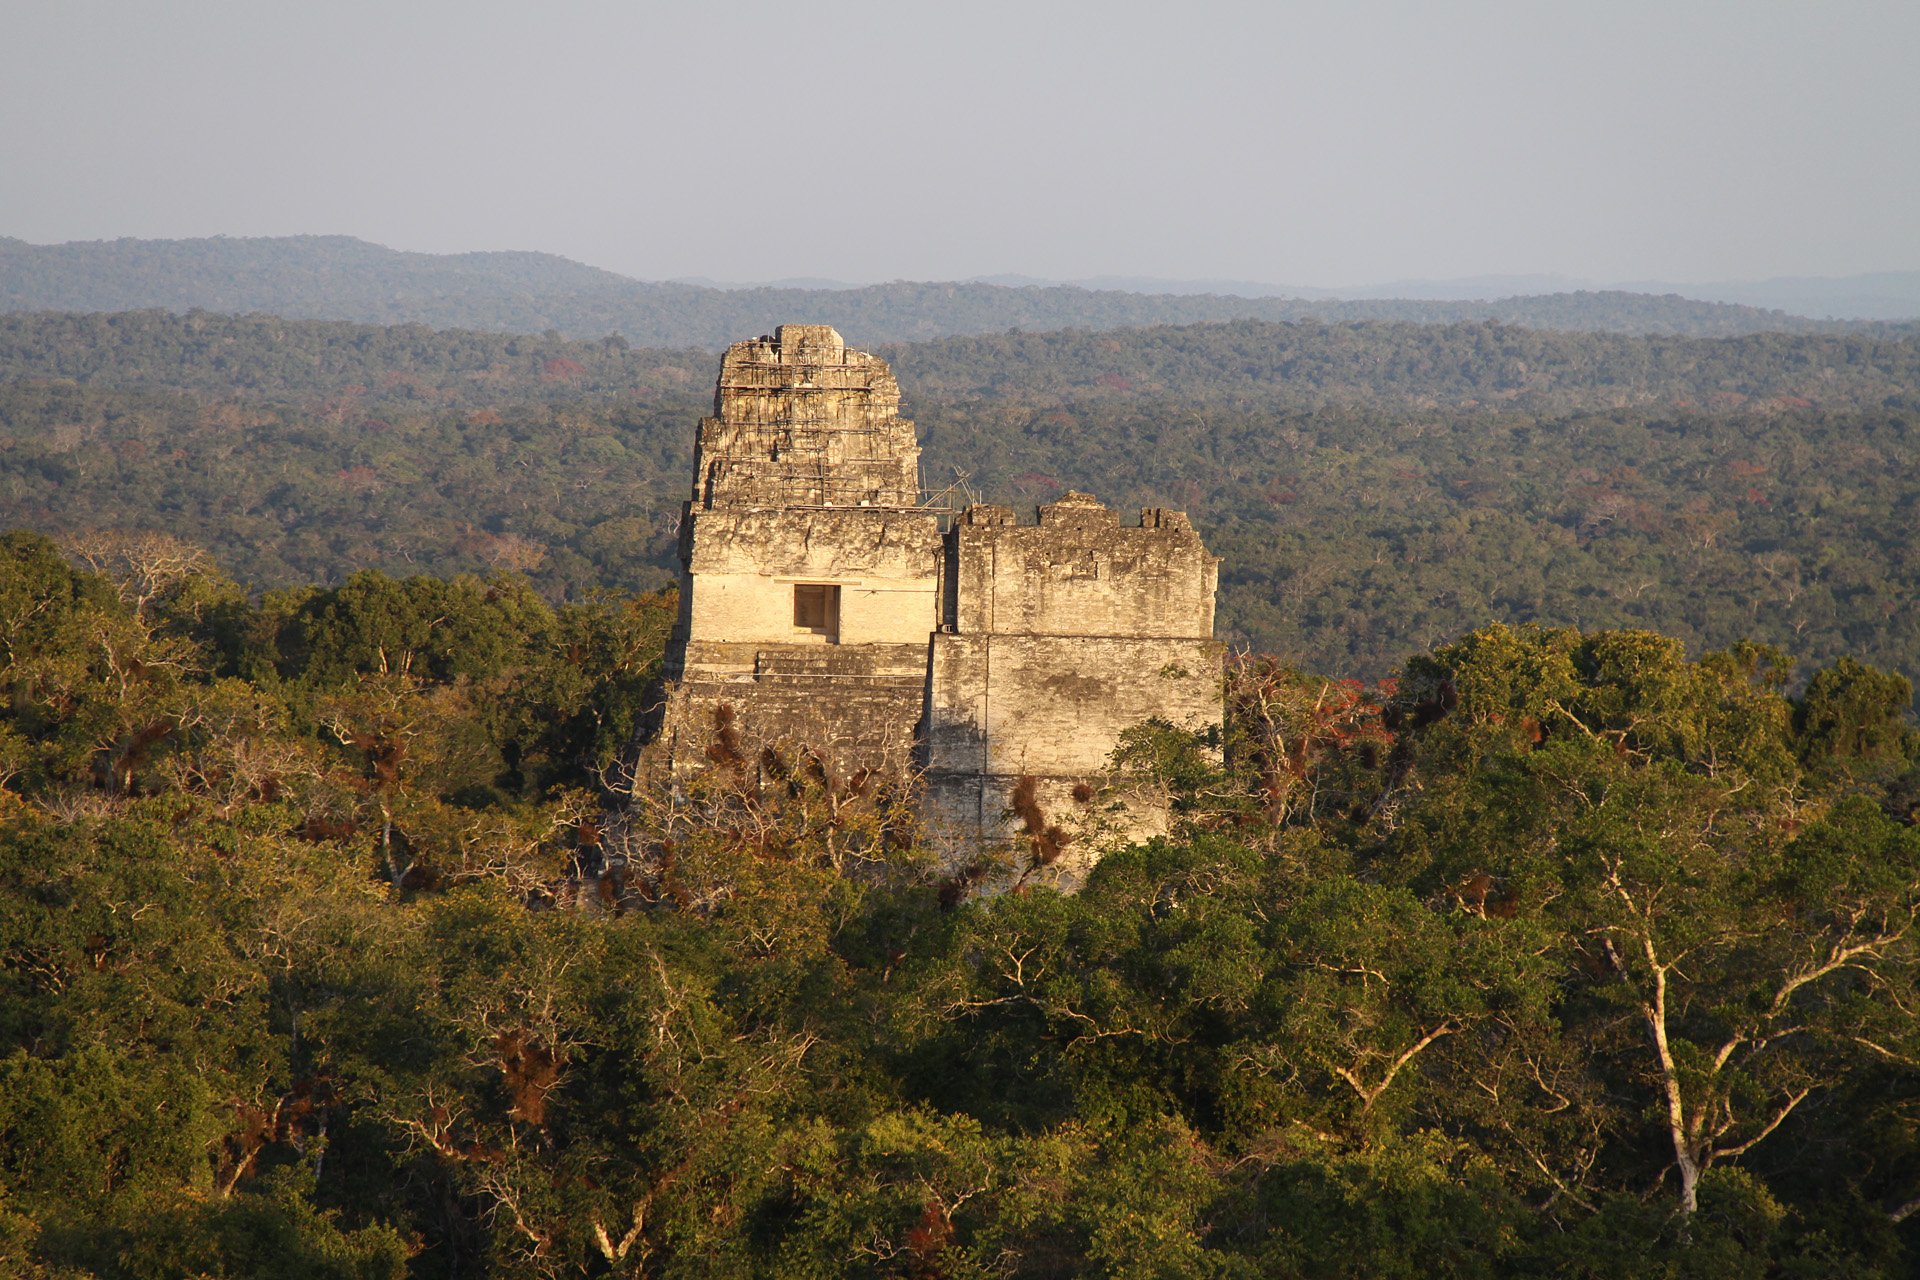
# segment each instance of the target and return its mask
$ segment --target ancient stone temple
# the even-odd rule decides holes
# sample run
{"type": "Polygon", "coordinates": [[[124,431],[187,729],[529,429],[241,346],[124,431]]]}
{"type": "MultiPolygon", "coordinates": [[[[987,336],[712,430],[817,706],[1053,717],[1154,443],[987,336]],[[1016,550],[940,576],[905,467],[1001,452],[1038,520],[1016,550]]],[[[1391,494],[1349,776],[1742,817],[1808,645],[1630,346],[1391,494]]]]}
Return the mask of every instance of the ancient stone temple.
{"type": "Polygon", "coordinates": [[[734,344],[722,360],[713,415],[699,423],[694,491],[683,520],[681,613],[668,655],[670,690],[661,731],[671,769],[683,775],[702,766],[720,723],[748,742],[805,743],[843,772],[863,767],[923,774],[928,822],[960,842],[992,841],[1015,832],[1035,804],[1076,834],[1079,869],[1103,847],[1165,826],[1152,801],[1106,787],[1110,756],[1123,730],[1151,718],[1197,729],[1220,722],[1220,646],[1212,637],[1217,564],[1182,513],[1149,508],[1135,527],[1082,493],[1040,507],[1037,524],[1020,525],[1009,508],[977,505],[958,511],[924,502],[913,425],[899,416],[900,388],[883,359],[849,348],[828,326],[783,325],[774,336],[734,344]]]}

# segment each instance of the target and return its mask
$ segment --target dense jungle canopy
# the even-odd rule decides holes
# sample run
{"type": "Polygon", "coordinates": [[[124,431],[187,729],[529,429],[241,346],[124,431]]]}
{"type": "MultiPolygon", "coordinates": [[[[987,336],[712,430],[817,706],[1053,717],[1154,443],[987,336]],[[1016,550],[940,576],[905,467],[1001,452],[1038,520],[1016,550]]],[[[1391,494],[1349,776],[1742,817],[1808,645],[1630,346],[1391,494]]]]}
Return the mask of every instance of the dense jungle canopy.
{"type": "Polygon", "coordinates": [[[1898,334],[1651,338],[1461,325],[1267,323],[963,338],[887,348],[922,431],[928,488],[953,500],[1041,501],[1068,487],[1190,511],[1224,564],[1225,729],[1204,739],[1148,723],[1127,736],[1110,781],[1167,797],[1171,835],[1106,857],[1077,896],[1049,889],[1042,839],[944,862],[904,790],[841,775],[787,742],[669,789],[631,753],[677,600],[666,581],[695,420],[710,402],[712,355],[540,337],[147,312],[0,317],[0,526],[0,818],[0,1273],[54,1280],[606,1276],[1889,1277],[1920,1267],[1920,736],[1912,725],[1920,348],[1898,334]]]}
{"type": "MultiPolygon", "coordinates": [[[[1716,340],[1541,332],[1476,324],[1442,326],[1239,323],[1104,333],[1001,335],[887,348],[921,431],[925,482],[941,501],[1041,502],[1074,487],[1121,507],[1187,508],[1223,565],[1220,621],[1229,640],[1334,674],[1379,678],[1412,654],[1485,622],[1660,629],[1699,650],[1756,638],[1820,663],[1846,653],[1912,675],[1920,671],[1920,340],[1774,333],[1716,340]]],[[[211,550],[226,570],[256,588],[337,582],[362,567],[403,575],[517,569],[554,601],[597,588],[652,589],[669,580],[696,419],[708,409],[716,360],[708,354],[533,337],[150,312],[121,316],[0,316],[0,520],[53,533],[128,527],[170,532],[211,550]]]]}
{"type": "Polygon", "coordinates": [[[761,760],[776,786],[728,754],[677,795],[641,777],[624,818],[602,808],[674,606],[670,596],[603,596],[551,607],[519,576],[393,579],[377,572],[251,600],[195,550],[165,536],[79,543],[83,569],[35,533],[0,539],[0,634],[10,692],[0,738],[0,1270],[25,1277],[1075,1276],[1906,1276],[1920,1247],[1919,772],[1907,681],[1842,657],[1787,696],[1785,656],[1750,644],[1696,657],[1654,632],[1485,627],[1415,657],[1388,683],[1329,682],[1266,659],[1234,664],[1223,755],[1170,728],[1142,725],[1115,760],[1116,781],[1163,790],[1179,817],[1171,838],[1108,856],[1077,897],[1046,889],[1039,842],[957,869],[930,856],[904,801],[786,754],[761,760]]]}

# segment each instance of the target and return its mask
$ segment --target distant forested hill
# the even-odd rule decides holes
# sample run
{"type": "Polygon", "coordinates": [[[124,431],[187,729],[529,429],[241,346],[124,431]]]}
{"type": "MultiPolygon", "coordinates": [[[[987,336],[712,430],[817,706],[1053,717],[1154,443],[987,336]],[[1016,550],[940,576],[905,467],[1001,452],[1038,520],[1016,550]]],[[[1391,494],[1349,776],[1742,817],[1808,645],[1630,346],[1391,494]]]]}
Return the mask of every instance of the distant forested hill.
{"type": "Polygon", "coordinates": [[[128,240],[41,245],[0,238],[0,311],[114,311],[147,308],[212,311],[527,333],[552,330],[583,339],[618,334],[641,346],[716,348],[792,319],[830,323],[868,343],[1023,330],[1102,329],[1245,319],[1440,323],[1488,321],[1534,328],[1723,337],[1764,331],[1839,332],[1872,328],[1749,307],[1623,292],[1562,293],[1488,301],[1377,300],[1349,301],[1130,293],[1065,287],[1008,287],[990,284],[897,282],[854,289],[767,288],[726,291],[683,284],[641,282],[542,253],[423,254],[398,252],[344,236],[264,239],[128,240]]]}
{"type": "Polygon", "coordinates": [[[1306,408],[1330,403],[1463,408],[1506,406],[1528,409],[1622,407],[1652,402],[1734,408],[1755,400],[1782,399],[1790,407],[1873,404],[1920,389],[1920,347],[1911,336],[1751,334],[1728,340],[1545,331],[1486,323],[1273,323],[1245,321],[1205,326],[1163,326],[1123,333],[1069,332],[980,336],[881,347],[896,365],[908,394],[948,400],[1022,392],[1121,401],[1167,397],[1306,408]]]}
{"type": "MultiPolygon", "coordinates": [[[[1022,505],[1083,488],[1122,508],[1162,503],[1191,510],[1223,564],[1222,625],[1229,637],[1329,673],[1384,674],[1409,654],[1492,620],[1661,629],[1699,649],[1762,638],[1812,662],[1847,654],[1920,675],[1920,343],[1909,337],[1766,334],[1719,340],[1544,332],[1488,325],[1240,323],[1094,333],[1000,335],[888,346],[924,442],[928,488],[1022,505]]],[[[696,420],[711,402],[712,355],[545,337],[150,312],[120,316],[0,316],[0,523],[41,529],[164,528],[207,546],[232,574],[259,587],[337,581],[360,567],[407,573],[512,567],[556,597],[604,586],[652,588],[668,576],[696,420]]]]}

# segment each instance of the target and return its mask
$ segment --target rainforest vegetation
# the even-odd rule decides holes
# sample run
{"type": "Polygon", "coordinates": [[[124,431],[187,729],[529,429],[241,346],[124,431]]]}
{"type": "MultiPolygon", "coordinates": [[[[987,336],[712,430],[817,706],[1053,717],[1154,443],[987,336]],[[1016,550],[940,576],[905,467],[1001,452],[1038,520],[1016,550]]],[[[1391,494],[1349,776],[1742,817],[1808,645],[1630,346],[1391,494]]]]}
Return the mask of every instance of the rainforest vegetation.
{"type": "Polygon", "coordinates": [[[520,575],[393,578],[378,572],[250,597],[196,549],[162,533],[53,542],[21,531],[0,539],[0,777],[0,1273],[41,1278],[719,1276],[1907,1276],[1920,1253],[1919,771],[1907,680],[1846,657],[1797,674],[1779,650],[1742,642],[1695,656],[1653,631],[1484,626],[1417,654],[1380,683],[1322,679],[1270,658],[1232,664],[1222,742],[1143,724],[1115,757],[1116,783],[1161,789],[1178,814],[1172,837],[1108,856],[1076,897],[1044,888],[1042,840],[1017,839],[996,867],[941,864],[903,802],[810,762],[796,743],[746,761],[717,734],[712,768],[677,793],[621,766],[674,607],[671,595],[596,594],[552,606],[520,575]]]}
{"type": "Polygon", "coordinates": [[[0,317],[0,522],[0,805],[0,1274],[67,1280],[596,1276],[1897,1277],[1920,1266],[1920,739],[1911,722],[1920,476],[1920,346],[1897,333],[1658,339],[1493,327],[1251,322],[1105,333],[1008,334],[890,347],[938,500],[1043,501],[1067,489],[1190,510],[1223,565],[1227,724],[1217,739],[1139,725],[1113,760],[1113,786],[1156,790],[1177,816],[1170,837],[1107,856],[1076,896],[1048,888],[1051,816],[980,862],[944,859],[905,791],[833,772],[795,742],[743,754],[719,725],[705,774],[670,790],[635,752],[676,601],[667,584],[694,423],[710,402],[713,355],[542,337],[151,312],[0,317]]]}
{"type": "MultiPolygon", "coordinates": [[[[1822,664],[1847,654],[1912,676],[1920,670],[1920,342],[1913,338],[1766,334],[1720,340],[1558,333],[1499,327],[1240,323],[1105,333],[1001,335],[886,348],[921,431],[925,482],[938,501],[1038,502],[1080,488],[1122,509],[1159,504],[1189,510],[1222,564],[1221,627],[1230,640],[1322,672],[1380,679],[1414,654],[1486,622],[1657,629],[1700,651],[1753,638],[1822,664]]],[[[519,571],[553,602],[599,588],[654,590],[671,578],[680,503],[687,492],[694,422],[708,409],[716,359],[699,351],[639,351],[626,343],[150,312],[122,316],[0,316],[0,520],[59,534],[130,528],[169,532],[210,550],[226,570],[256,589],[338,582],[363,567],[394,574],[519,571]]]]}

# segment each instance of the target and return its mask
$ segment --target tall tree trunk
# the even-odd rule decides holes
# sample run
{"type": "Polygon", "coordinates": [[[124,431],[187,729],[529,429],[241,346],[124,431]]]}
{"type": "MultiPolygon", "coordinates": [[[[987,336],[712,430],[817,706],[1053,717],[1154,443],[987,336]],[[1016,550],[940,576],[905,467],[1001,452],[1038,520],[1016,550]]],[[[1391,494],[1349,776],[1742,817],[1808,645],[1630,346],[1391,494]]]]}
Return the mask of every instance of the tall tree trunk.
{"type": "Polygon", "coordinates": [[[1641,1006],[1660,1065],[1668,1128],[1680,1181],[1680,1212],[1689,1217],[1697,1210],[1697,1189],[1701,1167],[1688,1133],[1682,1089],[1667,1032],[1667,969],[1658,963],[1650,939],[1645,946],[1653,977],[1653,1000],[1641,1006]]]}

